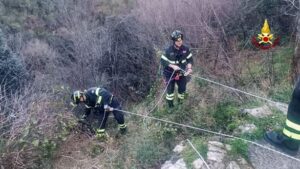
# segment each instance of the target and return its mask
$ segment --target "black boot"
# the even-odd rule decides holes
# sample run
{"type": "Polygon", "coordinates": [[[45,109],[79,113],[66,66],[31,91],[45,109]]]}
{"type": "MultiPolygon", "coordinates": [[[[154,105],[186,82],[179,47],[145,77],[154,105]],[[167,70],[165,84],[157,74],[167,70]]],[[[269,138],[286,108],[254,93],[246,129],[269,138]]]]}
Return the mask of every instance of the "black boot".
{"type": "Polygon", "coordinates": [[[282,150],[286,153],[290,155],[296,156],[295,155],[297,154],[299,147],[299,145],[297,141],[290,138],[282,134],[278,133],[274,131],[269,131],[271,132],[266,132],[264,135],[264,139],[269,143],[276,147],[281,149],[282,150]]]}
{"type": "Polygon", "coordinates": [[[184,100],[185,99],[178,99],[178,104],[180,104],[178,105],[183,104],[184,100]]]}
{"type": "Polygon", "coordinates": [[[173,108],[174,107],[173,100],[167,100],[167,101],[169,108],[173,108]]]}
{"type": "Polygon", "coordinates": [[[119,124],[119,129],[121,134],[123,135],[127,133],[127,125],[123,124],[119,124]]]}

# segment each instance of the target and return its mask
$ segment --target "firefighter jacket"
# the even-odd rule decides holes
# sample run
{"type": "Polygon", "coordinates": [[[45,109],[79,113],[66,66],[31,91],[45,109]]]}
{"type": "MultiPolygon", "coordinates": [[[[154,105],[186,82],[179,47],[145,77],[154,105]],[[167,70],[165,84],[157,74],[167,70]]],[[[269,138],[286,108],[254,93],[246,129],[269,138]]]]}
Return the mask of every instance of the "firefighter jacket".
{"type": "Polygon", "coordinates": [[[104,111],[104,105],[110,105],[112,101],[113,97],[113,96],[110,92],[103,88],[97,87],[93,87],[84,92],[84,94],[86,98],[85,102],[86,111],[86,115],[89,115],[91,110],[91,108],[99,108],[99,110],[104,111]]]}
{"type": "Polygon", "coordinates": [[[186,65],[190,63],[191,64],[193,64],[193,61],[192,54],[187,46],[183,45],[178,49],[177,50],[173,44],[172,46],[171,46],[165,50],[164,54],[162,54],[161,59],[161,63],[163,67],[163,71],[165,75],[170,75],[172,74],[174,70],[172,68],[167,65],[172,64],[179,66],[181,69],[185,70],[186,69],[186,65]]]}

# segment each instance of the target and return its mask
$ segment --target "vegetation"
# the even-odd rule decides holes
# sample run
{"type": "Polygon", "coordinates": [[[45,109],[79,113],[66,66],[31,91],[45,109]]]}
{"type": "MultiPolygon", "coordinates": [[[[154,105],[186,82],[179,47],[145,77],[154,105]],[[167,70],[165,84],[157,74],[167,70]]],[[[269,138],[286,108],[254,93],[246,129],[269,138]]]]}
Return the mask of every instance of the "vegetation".
{"type": "Polygon", "coordinates": [[[27,78],[26,74],[27,75],[24,64],[19,56],[12,52],[8,46],[7,47],[7,42],[5,36],[2,31],[0,28],[0,77],[1,81],[0,83],[1,87],[1,91],[10,94],[11,92],[15,93],[15,91],[19,89],[24,83],[27,78]]]}
{"type": "MultiPolygon", "coordinates": [[[[201,138],[196,138],[196,137],[191,140],[191,141],[194,147],[198,150],[202,157],[206,160],[207,156],[208,149],[206,141],[201,138]]],[[[188,148],[185,149],[183,153],[183,158],[186,163],[187,163],[188,167],[188,168],[192,168],[192,164],[194,160],[199,158],[199,156],[191,146],[187,143],[188,148]]]]}
{"type": "Polygon", "coordinates": [[[231,147],[231,149],[229,153],[232,159],[236,159],[237,157],[241,156],[246,159],[248,159],[248,144],[241,140],[232,140],[229,144],[231,147]]]}
{"type": "MultiPolygon", "coordinates": [[[[58,168],[62,166],[69,168],[81,166],[87,168],[158,168],[171,156],[173,147],[181,141],[189,138],[205,158],[207,151],[207,142],[211,134],[134,116],[126,116],[130,132],[125,136],[120,136],[116,130],[117,126],[111,120],[108,126],[109,138],[107,142],[100,143],[86,133],[79,130],[76,117],[83,111],[81,107],[73,109],[69,106],[71,92],[75,89],[85,89],[92,86],[104,86],[113,91],[121,100],[124,109],[130,111],[218,132],[233,134],[240,125],[252,122],[257,128],[254,132],[241,135],[242,138],[254,140],[261,139],[264,132],[269,129],[281,130],[286,116],[272,108],[273,116],[257,119],[240,113],[241,109],[257,107],[266,104],[265,102],[194,77],[188,85],[187,101],[170,109],[164,104],[164,98],[161,94],[165,87],[159,74],[159,59],[163,49],[169,44],[169,33],[175,29],[184,31],[184,42],[192,48],[194,60],[194,75],[207,78],[229,86],[280,102],[289,103],[296,75],[300,69],[299,48],[300,28],[298,4],[279,0],[268,1],[264,0],[245,1],[195,0],[184,1],[178,0],[122,0],[89,0],[85,1],[53,0],[0,0],[0,148],[0,168],[58,168]],[[250,40],[260,32],[264,18],[267,18],[275,37],[281,36],[281,44],[270,50],[263,51],[252,47],[250,40]],[[162,96],[162,102],[157,101],[162,96]]],[[[231,159],[240,156],[247,158],[247,144],[239,140],[233,140],[228,143],[232,146],[231,159]]],[[[189,167],[197,155],[190,147],[183,151],[183,157],[189,167]]]]}

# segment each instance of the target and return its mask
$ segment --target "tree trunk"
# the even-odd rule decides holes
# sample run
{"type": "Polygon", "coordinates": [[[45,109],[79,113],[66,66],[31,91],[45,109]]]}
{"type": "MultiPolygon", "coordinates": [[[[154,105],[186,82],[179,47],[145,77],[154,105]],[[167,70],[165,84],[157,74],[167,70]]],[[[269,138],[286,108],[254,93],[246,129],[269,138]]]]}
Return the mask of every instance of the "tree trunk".
{"type": "Polygon", "coordinates": [[[292,75],[292,79],[293,83],[296,83],[297,80],[300,76],[300,11],[298,11],[296,21],[296,32],[295,47],[294,54],[292,60],[292,72],[291,70],[292,75]]]}

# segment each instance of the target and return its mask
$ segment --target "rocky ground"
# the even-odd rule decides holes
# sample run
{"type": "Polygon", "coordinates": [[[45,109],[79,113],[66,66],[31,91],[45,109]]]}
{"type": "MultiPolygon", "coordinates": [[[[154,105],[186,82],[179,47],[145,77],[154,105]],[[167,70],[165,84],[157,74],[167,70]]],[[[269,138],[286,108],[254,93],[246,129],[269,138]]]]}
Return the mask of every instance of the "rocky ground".
{"type": "MultiPolygon", "coordinates": [[[[208,139],[210,140],[207,144],[208,148],[207,157],[205,160],[208,165],[210,169],[300,169],[300,164],[297,160],[287,157],[283,155],[258,146],[257,145],[249,144],[248,155],[249,158],[247,160],[241,157],[234,160],[228,158],[228,153],[232,146],[223,143],[222,139],[215,139],[219,137],[213,137],[208,139]]],[[[190,146],[187,142],[183,142],[174,148],[174,154],[171,159],[165,162],[161,167],[161,169],[188,169],[187,165],[183,159],[182,155],[182,151],[190,146]]],[[[242,113],[246,113],[257,118],[265,117],[273,114],[269,107],[274,107],[286,114],[287,105],[281,104],[272,104],[266,106],[250,109],[246,109],[242,110],[242,113]]],[[[253,124],[245,124],[238,127],[238,129],[235,133],[235,135],[239,133],[253,132],[257,127],[253,124]]],[[[193,169],[206,169],[206,166],[201,158],[197,158],[192,162],[193,169]]],[[[283,153],[281,150],[269,144],[262,139],[255,141],[262,145],[283,153]]],[[[300,152],[293,158],[300,159],[300,152]]]]}

